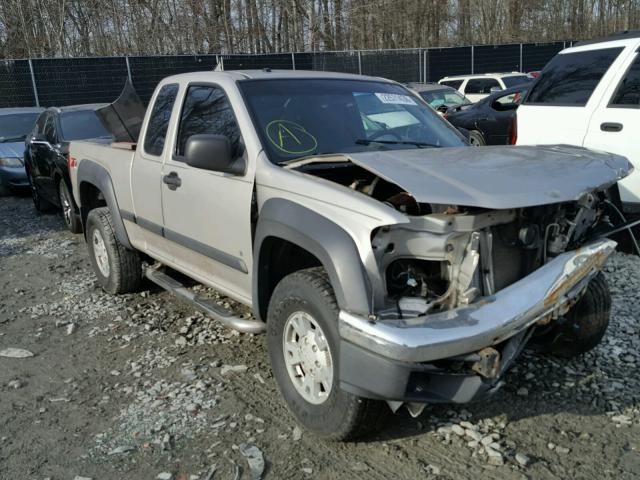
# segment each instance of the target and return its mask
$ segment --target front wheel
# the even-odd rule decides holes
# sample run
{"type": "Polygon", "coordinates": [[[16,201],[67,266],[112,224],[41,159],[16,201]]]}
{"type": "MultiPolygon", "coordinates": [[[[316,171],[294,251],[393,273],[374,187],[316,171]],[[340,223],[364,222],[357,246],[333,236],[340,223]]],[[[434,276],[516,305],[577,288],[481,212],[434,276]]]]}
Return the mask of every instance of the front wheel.
{"type": "Polygon", "coordinates": [[[107,292],[113,294],[127,293],[136,290],[140,283],[142,276],[142,269],[140,257],[137,251],[128,250],[117,239],[110,212],[108,207],[101,207],[90,211],[87,220],[87,241],[90,258],[94,271],[103,289],[107,292]]]}
{"type": "Polygon", "coordinates": [[[82,227],[75,203],[65,181],[61,179],[58,186],[58,191],[61,208],[61,212],[67,228],[73,233],[82,233],[82,227]]]}
{"type": "Polygon", "coordinates": [[[276,287],[269,305],[267,323],[267,342],[272,367],[279,389],[292,413],[301,425],[310,432],[329,440],[352,440],[375,430],[382,422],[388,409],[382,402],[362,398],[341,390],[339,386],[339,358],[338,309],[332,287],[324,270],[319,267],[296,272],[285,277],[276,287]]]}
{"type": "Polygon", "coordinates": [[[559,324],[534,336],[532,340],[536,349],[541,352],[567,358],[573,357],[589,351],[599,344],[605,333],[609,323],[611,304],[611,297],[604,273],[598,273],[589,283],[584,294],[578,301],[567,313],[559,324]]]}
{"type": "Polygon", "coordinates": [[[469,134],[469,142],[471,146],[485,146],[486,144],[483,135],[479,132],[475,130],[471,130],[469,134]]]}

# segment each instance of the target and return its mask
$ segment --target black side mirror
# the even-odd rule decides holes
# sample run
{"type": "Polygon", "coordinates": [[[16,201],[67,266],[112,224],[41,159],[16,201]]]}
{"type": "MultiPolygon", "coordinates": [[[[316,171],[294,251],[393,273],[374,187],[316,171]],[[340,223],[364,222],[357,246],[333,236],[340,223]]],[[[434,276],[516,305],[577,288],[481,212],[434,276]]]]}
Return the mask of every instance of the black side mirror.
{"type": "Polygon", "coordinates": [[[196,134],[189,137],[186,143],[185,150],[185,159],[187,164],[195,168],[233,174],[234,175],[243,175],[245,172],[246,165],[243,157],[235,159],[232,156],[232,147],[228,137],[223,135],[205,134],[196,134]]]}

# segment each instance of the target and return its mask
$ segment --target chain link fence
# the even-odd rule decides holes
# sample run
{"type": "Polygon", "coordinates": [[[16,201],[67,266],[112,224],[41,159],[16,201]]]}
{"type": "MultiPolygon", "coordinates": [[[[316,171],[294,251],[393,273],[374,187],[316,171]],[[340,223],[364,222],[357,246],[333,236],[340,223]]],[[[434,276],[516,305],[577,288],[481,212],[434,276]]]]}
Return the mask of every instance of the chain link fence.
{"type": "Polygon", "coordinates": [[[166,76],[195,71],[211,70],[220,64],[223,70],[270,69],[329,71],[385,77],[400,82],[434,82],[445,76],[479,73],[540,70],[557,52],[571,45],[570,41],[541,44],[516,44],[418,49],[386,50],[367,50],[265,54],[148,56],[66,58],[11,60],[0,60],[0,107],[41,106],[59,106],[88,103],[109,103],[116,99],[126,80],[130,79],[143,101],[148,102],[157,83],[166,76]]]}

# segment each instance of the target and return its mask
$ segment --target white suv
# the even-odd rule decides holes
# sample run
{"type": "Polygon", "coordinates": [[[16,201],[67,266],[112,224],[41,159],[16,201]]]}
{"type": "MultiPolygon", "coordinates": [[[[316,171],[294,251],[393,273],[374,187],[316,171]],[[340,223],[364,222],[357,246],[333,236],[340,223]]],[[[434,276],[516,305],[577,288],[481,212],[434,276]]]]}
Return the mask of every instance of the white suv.
{"type": "Polygon", "coordinates": [[[559,53],[544,69],[517,112],[518,144],[570,144],[625,155],[637,170],[619,183],[620,195],[624,210],[629,213],[640,213],[640,140],[635,136],[640,134],[640,39],[640,30],[617,34],[603,39],[580,43],[559,53]]]}
{"type": "Polygon", "coordinates": [[[486,97],[491,93],[512,87],[532,80],[531,76],[518,72],[513,72],[509,73],[491,73],[471,75],[453,76],[447,76],[438,81],[439,84],[449,86],[458,90],[466,96],[471,102],[476,102],[486,97]]]}

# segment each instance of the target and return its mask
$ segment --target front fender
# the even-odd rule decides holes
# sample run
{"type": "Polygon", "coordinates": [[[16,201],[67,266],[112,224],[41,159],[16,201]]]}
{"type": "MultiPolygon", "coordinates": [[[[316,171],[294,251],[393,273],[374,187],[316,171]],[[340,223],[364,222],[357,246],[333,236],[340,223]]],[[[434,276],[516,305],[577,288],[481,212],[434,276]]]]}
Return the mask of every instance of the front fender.
{"type": "Polygon", "coordinates": [[[254,245],[253,284],[253,311],[260,316],[260,292],[258,283],[259,275],[261,247],[265,239],[275,237],[288,241],[306,250],[318,258],[328,275],[335,294],[338,305],[342,310],[368,315],[372,312],[371,299],[371,288],[355,243],[349,234],[341,227],[327,218],[308,208],[284,199],[273,198],[266,201],[261,210],[257,224],[254,245]]]}

